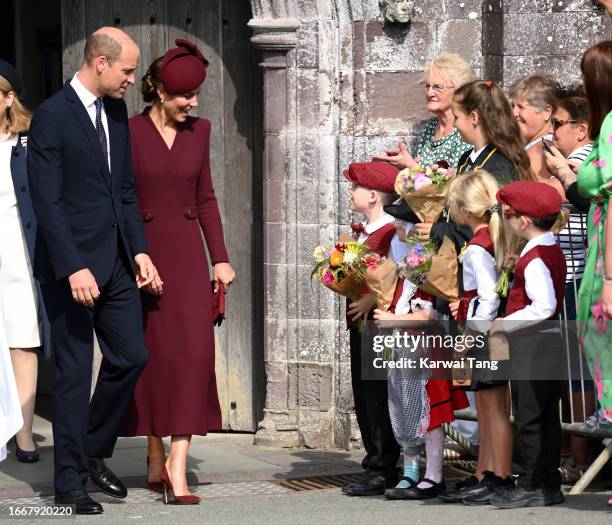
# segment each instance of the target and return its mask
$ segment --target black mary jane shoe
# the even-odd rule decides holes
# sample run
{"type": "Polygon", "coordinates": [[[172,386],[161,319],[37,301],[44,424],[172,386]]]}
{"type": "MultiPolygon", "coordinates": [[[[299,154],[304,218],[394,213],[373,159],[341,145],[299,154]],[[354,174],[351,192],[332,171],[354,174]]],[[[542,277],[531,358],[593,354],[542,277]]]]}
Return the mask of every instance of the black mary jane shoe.
{"type": "Polygon", "coordinates": [[[90,478],[94,485],[102,492],[112,497],[122,499],[127,496],[127,490],[124,484],[119,479],[105,464],[104,460],[101,458],[86,458],[90,478]]]}
{"type": "Polygon", "coordinates": [[[405,494],[403,499],[412,500],[423,500],[436,498],[441,492],[445,490],[446,486],[444,479],[438,483],[428,478],[424,478],[421,482],[426,482],[432,486],[425,488],[420,488],[417,486],[407,490],[405,494]]]}
{"type": "Polygon", "coordinates": [[[38,452],[36,449],[33,451],[25,451],[20,449],[15,438],[16,456],[18,461],[24,463],[35,463],[39,461],[40,457],[38,452]]]}
{"type": "Polygon", "coordinates": [[[410,485],[404,488],[400,487],[394,487],[386,489],[384,493],[385,498],[389,500],[398,500],[411,499],[404,497],[408,492],[415,487],[417,483],[411,478],[407,477],[402,477],[399,482],[405,481],[410,485]]]}

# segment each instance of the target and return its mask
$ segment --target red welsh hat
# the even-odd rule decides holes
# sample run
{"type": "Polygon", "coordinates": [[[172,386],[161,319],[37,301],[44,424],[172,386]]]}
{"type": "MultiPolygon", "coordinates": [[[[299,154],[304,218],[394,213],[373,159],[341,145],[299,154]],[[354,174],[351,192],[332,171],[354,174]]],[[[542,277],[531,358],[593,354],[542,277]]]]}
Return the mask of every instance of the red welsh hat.
{"type": "Polygon", "coordinates": [[[558,192],[551,186],[545,183],[532,181],[516,181],[509,184],[497,192],[496,198],[500,203],[508,206],[520,214],[531,217],[544,217],[553,215],[561,211],[562,199],[558,192]]]}
{"type": "Polygon", "coordinates": [[[195,90],[204,82],[207,70],[208,62],[195,44],[184,39],[176,38],[175,43],[178,47],[169,50],[164,56],[162,64],[162,79],[165,90],[168,94],[177,95],[191,92],[195,90]]]}
{"type": "Polygon", "coordinates": [[[351,182],[357,185],[368,189],[391,193],[395,193],[394,187],[396,178],[400,170],[391,164],[384,162],[371,161],[369,162],[353,163],[349,165],[349,169],[344,171],[344,177],[351,182]]]}

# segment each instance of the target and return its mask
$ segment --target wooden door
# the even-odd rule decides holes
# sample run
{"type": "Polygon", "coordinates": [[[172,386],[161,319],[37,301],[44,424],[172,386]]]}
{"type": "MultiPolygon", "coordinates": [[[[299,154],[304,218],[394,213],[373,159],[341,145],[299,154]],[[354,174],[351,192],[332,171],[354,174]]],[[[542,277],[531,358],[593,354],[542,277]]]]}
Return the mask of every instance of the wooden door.
{"type": "MultiPolygon", "coordinates": [[[[133,37],[141,49],[141,60],[137,77],[141,77],[150,63],[174,44],[175,38],[182,37],[196,42],[210,62],[206,81],[200,94],[197,115],[212,121],[211,153],[213,180],[223,220],[226,243],[237,278],[228,297],[227,318],[220,329],[216,329],[216,364],[218,387],[225,430],[254,431],[263,411],[265,388],[263,366],[262,328],[262,261],[261,128],[261,74],[250,41],[250,31],[247,26],[251,11],[249,0],[104,0],[98,1],[62,0],[63,77],[68,80],[81,65],[85,37],[99,27],[111,25],[120,27],[133,37]]],[[[138,82],[127,92],[126,101],[131,115],[143,110],[138,82]]]]}

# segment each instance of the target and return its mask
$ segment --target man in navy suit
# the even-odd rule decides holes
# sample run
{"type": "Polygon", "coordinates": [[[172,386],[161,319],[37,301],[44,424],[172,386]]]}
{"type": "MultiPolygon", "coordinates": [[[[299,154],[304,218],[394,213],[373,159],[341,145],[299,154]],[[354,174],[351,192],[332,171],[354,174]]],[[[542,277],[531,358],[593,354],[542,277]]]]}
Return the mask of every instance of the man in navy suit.
{"type": "Polygon", "coordinates": [[[88,474],[99,489],[114,497],[125,498],[127,489],[103,462],[112,454],[133,389],[148,357],[144,342],[139,287],[145,287],[149,292],[160,294],[162,283],[149,257],[133,180],[127,110],[123,97],[128,87],[134,83],[139,56],[138,47],[128,35],[116,28],[101,28],[86,40],[83,66],[60,91],[43,103],[35,113],[29,133],[28,166],[32,198],[39,225],[34,264],[35,275],[41,281],[44,301],[49,316],[55,352],[56,371],[53,408],[53,419],[56,504],[75,504],[77,514],[102,513],[102,507],[84,492],[88,474]],[[90,401],[94,329],[104,357],[95,391],[90,401]]]}

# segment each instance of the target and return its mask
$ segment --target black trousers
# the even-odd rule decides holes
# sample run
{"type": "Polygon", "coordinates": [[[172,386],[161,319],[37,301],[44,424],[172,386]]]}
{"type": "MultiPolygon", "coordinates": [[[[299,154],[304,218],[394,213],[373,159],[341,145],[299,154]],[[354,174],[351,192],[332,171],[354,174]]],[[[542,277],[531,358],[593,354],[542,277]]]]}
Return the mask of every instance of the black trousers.
{"type": "Polygon", "coordinates": [[[148,356],[144,341],[140,295],[125,256],[119,250],[110,280],[100,287],[101,296],[93,308],[84,307],[74,301],[67,280],[43,286],[43,298],[50,320],[56,367],[53,403],[54,461],[55,465],[54,482],[56,494],[78,489],[84,489],[88,475],[85,457],[105,458],[111,456],[139,375],[144,367],[148,356]],[[90,401],[93,353],[93,335],[94,329],[104,358],[94,393],[90,401]]]}
{"type": "MultiPolygon", "coordinates": [[[[387,382],[382,380],[368,380],[362,379],[361,349],[361,335],[356,329],[350,328],[350,335],[351,377],[356,416],[366,454],[362,462],[362,467],[369,470],[381,471],[387,474],[395,474],[400,452],[400,447],[394,436],[389,414],[387,382]]],[[[371,348],[364,348],[367,356],[372,356],[371,348]]]]}
{"type": "Polygon", "coordinates": [[[561,483],[560,474],[558,470],[560,462],[561,428],[559,409],[562,380],[550,378],[541,379],[548,376],[541,371],[558,368],[551,361],[553,357],[546,349],[557,344],[553,339],[558,338],[558,354],[556,359],[560,360],[562,356],[560,337],[553,334],[537,335],[518,337],[511,347],[511,357],[513,370],[518,363],[522,370],[513,372],[513,376],[528,377],[524,379],[514,379],[510,380],[513,412],[515,420],[514,461],[519,478],[518,485],[527,489],[545,488],[551,490],[559,490],[561,483]]]}

